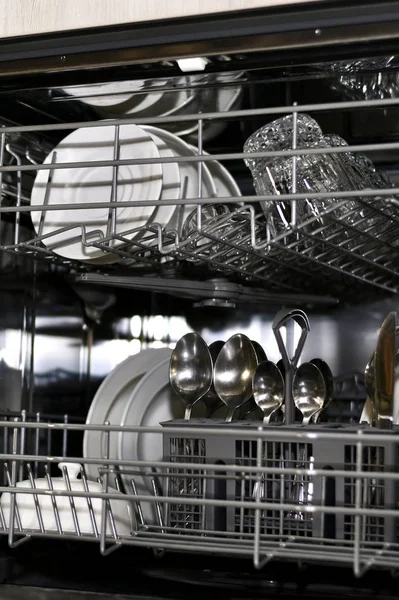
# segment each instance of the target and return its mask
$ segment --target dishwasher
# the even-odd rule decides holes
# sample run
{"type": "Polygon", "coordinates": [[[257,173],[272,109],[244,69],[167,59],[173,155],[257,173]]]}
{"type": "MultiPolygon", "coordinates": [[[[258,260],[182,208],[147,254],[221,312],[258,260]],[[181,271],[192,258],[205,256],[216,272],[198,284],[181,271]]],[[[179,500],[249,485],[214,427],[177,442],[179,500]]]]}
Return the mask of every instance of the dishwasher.
{"type": "Polygon", "coordinates": [[[399,408],[396,311],[399,286],[399,2],[314,2],[267,9],[11,39],[0,41],[0,450],[0,585],[3,598],[195,598],[214,593],[224,599],[270,597],[392,597],[398,595],[399,543],[399,408]]]}

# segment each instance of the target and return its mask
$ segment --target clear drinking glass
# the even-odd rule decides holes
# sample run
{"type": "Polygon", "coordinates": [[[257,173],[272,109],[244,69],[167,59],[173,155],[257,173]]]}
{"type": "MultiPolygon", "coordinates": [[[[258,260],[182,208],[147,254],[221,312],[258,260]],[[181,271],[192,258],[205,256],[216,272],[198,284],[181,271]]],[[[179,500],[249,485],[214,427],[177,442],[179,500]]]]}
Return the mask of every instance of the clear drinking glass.
{"type": "MultiPolygon", "coordinates": [[[[395,225],[392,219],[397,216],[397,209],[387,202],[388,197],[379,197],[377,193],[375,197],[369,196],[359,197],[348,205],[354,205],[357,210],[351,218],[356,222],[356,228],[360,231],[368,230],[369,234],[377,235],[379,240],[397,245],[394,229],[395,225]],[[358,219],[364,216],[363,221],[358,219]]],[[[336,159],[340,161],[347,174],[351,189],[356,190],[386,189],[393,186],[386,175],[377,171],[371,160],[362,153],[345,152],[335,155],[336,159]]],[[[335,134],[323,136],[331,147],[347,146],[347,143],[341,137],[335,134]]]]}
{"type": "MultiPolygon", "coordinates": [[[[301,229],[301,249],[311,256],[316,249],[315,242],[328,243],[327,248],[332,258],[331,252],[346,250],[374,258],[376,242],[380,240],[393,245],[393,223],[390,218],[396,210],[381,198],[365,197],[355,197],[344,200],[338,197],[297,200],[297,224],[301,229]]],[[[390,186],[388,179],[377,172],[371,161],[360,153],[338,153],[296,155],[296,193],[338,192],[367,189],[382,189],[390,186]]],[[[244,159],[252,174],[257,195],[276,195],[292,193],[292,157],[267,157],[244,159]]],[[[293,116],[289,115],[263,127],[253,134],[245,143],[244,150],[248,152],[287,150],[292,148],[293,116]]],[[[297,146],[299,153],[301,148],[330,148],[347,145],[343,139],[335,135],[324,136],[315,120],[307,115],[297,114],[297,146]]],[[[286,230],[290,223],[290,203],[283,203],[276,201],[261,202],[272,236],[286,230]]]]}
{"type": "MultiPolygon", "coordinates": [[[[353,189],[345,168],[337,154],[320,154],[296,155],[296,193],[340,192],[353,189]]],[[[293,164],[292,157],[279,156],[250,159],[244,159],[252,174],[257,195],[276,195],[293,193],[293,164]]],[[[244,147],[245,152],[288,150],[292,148],[293,128],[293,116],[289,115],[261,128],[248,139],[244,147]]],[[[297,200],[297,225],[311,218],[315,219],[302,231],[311,232],[317,230],[319,237],[323,238],[323,232],[319,228],[332,222],[325,213],[336,204],[342,205],[342,199],[334,198],[297,200]]],[[[320,128],[314,119],[304,114],[297,114],[297,148],[328,148],[331,144],[323,135],[320,128]]],[[[276,201],[260,202],[267,219],[272,235],[278,234],[289,226],[291,218],[291,203],[278,202],[276,197],[276,201]]],[[[349,212],[354,209],[354,205],[348,202],[342,210],[349,212]]],[[[344,237],[349,237],[350,234],[343,233],[344,237]]]]}

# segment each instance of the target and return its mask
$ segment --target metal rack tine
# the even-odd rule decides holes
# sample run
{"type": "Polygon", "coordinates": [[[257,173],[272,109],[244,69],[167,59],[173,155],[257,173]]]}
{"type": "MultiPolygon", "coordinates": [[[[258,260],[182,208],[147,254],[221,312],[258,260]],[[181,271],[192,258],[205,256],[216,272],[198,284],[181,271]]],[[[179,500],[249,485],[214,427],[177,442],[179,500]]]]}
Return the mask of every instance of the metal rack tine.
{"type": "MultiPolygon", "coordinates": [[[[51,501],[55,519],[58,533],[63,535],[63,531],[56,499],[52,494],[51,497],[51,501]]],[[[52,479],[50,474],[48,465],[46,463],[44,466],[44,471],[46,480],[47,480],[48,488],[51,492],[54,488],[53,487],[52,479]]]]}

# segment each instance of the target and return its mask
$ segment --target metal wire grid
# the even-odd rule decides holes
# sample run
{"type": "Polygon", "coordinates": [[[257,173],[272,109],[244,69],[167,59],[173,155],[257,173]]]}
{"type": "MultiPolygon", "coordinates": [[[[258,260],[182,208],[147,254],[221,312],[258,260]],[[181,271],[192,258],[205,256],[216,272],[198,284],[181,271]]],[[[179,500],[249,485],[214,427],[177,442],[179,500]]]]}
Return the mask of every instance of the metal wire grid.
{"type": "MultiPolygon", "coordinates": [[[[260,536],[284,537],[297,536],[312,537],[313,531],[311,513],[296,511],[285,512],[279,508],[281,504],[292,502],[297,505],[312,506],[313,482],[310,475],[279,475],[272,472],[268,474],[269,469],[284,469],[285,465],[290,464],[293,468],[311,470],[313,461],[311,444],[299,444],[275,442],[264,442],[262,450],[262,464],[267,470],[261,482],[255,481],[246,474],[245,467],[257,465],[257,444],[253,441],[237,440],[236,445],[236,460],[243,468],[240,478],[236,485],[236,499],[243,502],[252,500],[259,493],[263,501],[275,505],[273,510],[266,510],[261,512],[260,536]]],[[[235,510],[235,530],[241,533],[255,533],[256,510],[241,508],[235,510]]]]}
{"type": "MultiPolygon", "coordinates": [[[[180,499],[191,498],[197,500],[198,504],[191,505],[187,505],[183,503],[172,503],[168,505],[169,514],[168,525],[177,529],[184,529],[186,530],[195,529],[205,530],[205,507],[201,504],[201,500],[206,497],[206,479],[201,476],[201,472],[197,472],[190,469],[184,469],[178,467],[170,470],[169,475],[169,484],[168,495],[176,497],[180,499]]],[[[170,440],[170,462],[179,463],[193,462],[197,464],[204,464],[206,454],[205,439],[185,438],[174,438],[170,440]]]]}
{"type": "MultiPolygon", "coordinates": [[[[361,481],[361,486],[362,502],[365,507],[374,508],[383,508],[385,505],[385,487],[384,480],[376,476],[373,480],[368,479],[361,481]]],[[[385,527],[385,522],[383,517],[377,517],[367,516],[362,518],[362,525],[361,529],[362,541],[384,543],[385,527]]],[[[369,472],[380,473],[384,468],[385,460],[383,447],[367,446],[363,448],[363,456],[362,460],[364,469],[369,472]]],[[[351,507],[355,506],[356,488],[356,480],[350,477],[344,479],[345,506],[351,507]]],[[[351,470],[355,467],[357,450],[356,446],[345,446],[345,469],[351,470]]],[[[355,533],[355,518],[351,515],[346,515],[344,519],[344,535],[345,539],[354,539],[355,533]]]]}
{"type": "MultiPolygon", "coordinates": [[[[202,132],[203,122],[264,117],[266,121],[281,114],[294,113],[293,150],[251,153],[251,158],[272,157],[294,158],[299,153],[294,148],[297,112],[376,109],[399,105],[399,98],[364,102],[357,101],[186,115],[148,119],[124,119],[123,123],[166,125],[178,122],[198,122],[198,155],[168,158],[59,163],[54,152],[52,165],[27,164],[7,142],[7,138],[15,134],[46,133],[50,131],[103,126],[99,121],[37,126],[3,127],[0,136],[0,180],[3,196],[13,204],[0,206],[0,213],[15,213],[16,224],[14,244],[2,245],[1,250],[26,254],[71,267],[88,269],[97,267],[74,263],[58,256],[47,248],[54,236],[67,231],[85,247],[97,247],[105,254],[114,253],[127,267],[146,266],[156,270],[166,262],[172,263],[183,260],[209,266],[211,270],[252,281],[267,283],[273,290],[284,289],[298,292],[324,288],[338,294],[362,282],[386,291],[398,293],[399,287],[399,253],[395,235],[399,221],[391,206],[397,202],[394,189],[362,190],[329,193],[280,195],[278,200],[291,205],[291,218],[278,234],[272,231],[257,203],[277,200],[275,196],[254,196],[219,198],[203,198],[202,164],[215,159],[226,161],[246,158],[244,153],[227,153],[210,156],[202,154],[202,132]],[[22,182],[25,175],[43,169],[50,170],[50,176],[56,169],[93,167],[113,167],[113,190],[109,203],[90,204],[91,209],[108,208],[110,222],[105,236],[101,231],[90,232],[85,223],[61,228],[53,233],[44,235],[40,229],[30,240],[21,241],[18,225],[21,215],[39,209],[26,204],[19,185],[9,194],[3,177],[15,177],[22,182]],[[130,203],[117,201],[118,168],[126,164],[165,163],[169,162],[189,162],[197,164],[199,175],[198,198],[190,198],[189,206],[197,206],[196,223],[184,238],[181,230],[168,230],[156,223],[141,228],[115,233],[115,215],[119,207],[148,205],[149,201],[130,203]],[[333,200],[333,204],[312,218],[300,218],[295,206],[301,200],[314,201],[333,200]],[[213,219],[206,220],[203,204],[223,205],[229,209],[213,219]],[[5,159],[8,151],[16,164],[10,164],[5,159]]],[[[301,155],[372,151],[376,150],[388,152],[399,147],[397,142],[318,149],[310,148],[300,150],[301,155]]],[[[121,121],[109,119],[108,124],[115,126],[114,157],[118,156],[118,131],[121,121]]],[[[152,200],[150,205],[173,204],[183,207],[189,202],[183,198],[176,201],[152,200]]],[[[65,210],[87,210],[87,204],[63,204],[65,210]]],[[[42,213],[60,208],[43,202],[42,213]]],[[[295,170],[292,188],[296,189],[295,170]]]]}
{"type": "Polygon", "coordinates": [[[10,492],[13,498],[18,494],[31,495],[37,511],[41,495],[55,499],[65,497],[72,499],[71,508],[77,499],[86,498],[89,507],[96,497],[102,500],[100,526],[90,534],[80,531],[78,518],[75,532],[62,532],[62,526],[54,532],[42,528],[26,531],[18,523],[18,503],[14,500],[14,516],[8,523],[0,506],[0,533],[7,535],[9,544],[13,547],[35,537],[73,539],[98,542],[104,555],[123,545],[133,545],[167,550],[199,552],[249,557],[258,568],[270,560],[280,558],[321,563],[352,564],[357,576],[372,567],[395,569],[399,568],[399,545],[396,537],[387,539],[387,529],[397,531],[392,525],[398,518],[397,498],[388,500],[380,485],[397,488],[399,474],[394,466],[379,463],[387,457],[378,448],[397,449],[399,439],[395,433],[364,429],[354,430],[295,427],[295,445],[290,441],[293,433],[282,427],[241,428],[238,436],[236,427],[227,426],[222,428],[190,426],[189,437],[186,427],[168,426],[168,433],[176,439],[184,440],[184,449],[179,441],[175,446],[184,462],[168,461],[116,460],[109,457],[109,443],[105,444],[104,457],[90,458],[30,453],[27,447],[21,452],[21,440],[27,432],[39,430],[43,436],[76,432],[83,433],[86,429],[103,431],[107,441],[111,433],[126,431],[138,432],[142,435],[162,435],[163,429],[56,422],[49,423],[19,420],[1,422],[1,429],[11,442],[11,449],[1,455],[1,461],[6,464],[6,485],[0,486],[0,492],[10,492]],[[160,480],[166,483],[160,493],[137,493],[137,487],[123,497],[134,506],[138,515],[142,503],[152,502],[160,508],[161,521],[148,523],[139,518],[132,535],[107,534],[106,523],[113,520],[109,502],[122,498],[110,487],[121,468],[136,472],[156,472],[160,480]],[[100,465],[99,474],[102,478],[103,492],[65,490],[52,489],[52,477],[46,465],[56,465],[59,461],[100,465]],[[175,494],[185,475],[195,487],[202,478],[210,491],[215,481],[233,482],[234,495],[223,499],[215,498],[210,493],[188,494],[177,504],[175,494]],[[354,521],[351,535],[335,539],[326,534],[307,536],[305,523],[349,517],[354,521]],[[351,462],[346,465],[338,463],[333,470],[311,464],[317,443],[326,443],[335,448],[355,447],[346,455],[351,462]],[[215,459],[211,462],[203,460],[200,440],[213,437],[222,445],[233,442],[238,454],[236,461],[231,465],[215,459]],[[355,488],[349,487],[350,506],[335,505],[327,501],[327,486],[321,486],[320,498],[311,497],[310,483],[334,481],[336,486],[355,481],[355,488]],[[167,516],[171,505],[182,504],[193,507],[191,515],[201,514],[201,526],[187,527],[180,520],[171,527],[167,516]],[[233,511],[236,517],[233,530],[210,529],[202,517],[204,511],[233,511]],[[30,479],[34,473],[32,466],[36,461],[40,464],[49,480],[48,489],[16,488],[16,482],[27,472],[30,479]],[[277,497],[282,482],[296,492],[277,497]],[[385,521],[383,537],[376,525],[385,521]],[[192,452],[197,455],[195,461],[184,459],[192,452]],[[277,513],[280,520],[283,513],[283,526],[276,522],[277,513]],[[286,460],[286,449],[295,455],[286,460]]]}

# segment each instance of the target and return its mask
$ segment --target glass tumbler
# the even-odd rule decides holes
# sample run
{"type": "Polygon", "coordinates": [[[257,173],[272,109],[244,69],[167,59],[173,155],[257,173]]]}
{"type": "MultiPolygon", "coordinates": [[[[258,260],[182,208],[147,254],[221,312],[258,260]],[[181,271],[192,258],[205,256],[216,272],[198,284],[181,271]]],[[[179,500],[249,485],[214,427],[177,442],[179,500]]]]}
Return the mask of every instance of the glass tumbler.
{"type": "MultiPolygon", "coordinates": [[[[300,149],[317,148],[321,149],[330,147],[329,141],[325,139],[320,128],[314,119],[305,114],[297,114],[297,142],[298,154],[296,158],[296,192],[300,194],[349,191],[352,185],[344,166],[337,155],[320,152],[320,154],[300,154],[300,149]]],[[[276,195],[293,193],[293,162],[291,156],[266,157],[244,160],[250,169],[253,177],[255,190],[258,195],[276,195]]],[[[303,224],[302,231],[311,234],[317,231],[317,237],[322,239],[331,234],[331,219],[326,211],[331,211],[335,204],[342,206],[343,202],[340,198],[330,198],[306,199],[297,200],[297,225],[303,224]],[[328,225],[328,232],[323,232],[323,227],[328,225]]],[[[253,134],[244,145],[244,152],[276,151],[292,149],[293,127],[293,116],[289,115],[263,127],[253,134]]],[[[279,203],[276,197],[276,201],[260,202],[265,213],[272,236],[284,231],[291,223],[291,202],[279,203]]],[[[350,202],[345,204],[347,212],[353,208],[350,202]]],[[[345,239],[350,237],[350,233],[341,233],[345,239]]],[[[312,240],[308,239],[304,246],[312,244],[312,240]]]]}

